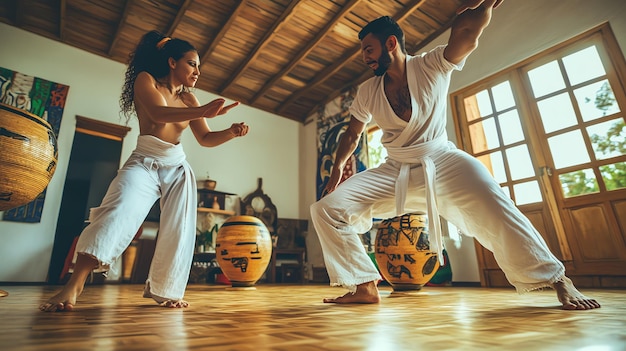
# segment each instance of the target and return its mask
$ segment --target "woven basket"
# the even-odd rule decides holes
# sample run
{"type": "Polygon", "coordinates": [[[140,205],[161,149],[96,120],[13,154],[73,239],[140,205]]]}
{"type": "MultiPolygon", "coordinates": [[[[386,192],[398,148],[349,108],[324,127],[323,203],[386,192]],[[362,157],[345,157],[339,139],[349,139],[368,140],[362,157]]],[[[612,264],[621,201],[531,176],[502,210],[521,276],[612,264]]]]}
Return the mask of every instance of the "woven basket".
{"type": "Polygon", "coordinates": [[[48,122],[33,114],[5,104],[0,103],[0,211],[6,210],[24,205],[34,200],[48,185],[55,171],[57,162],[57,141],[54,133],[48,122]]]}

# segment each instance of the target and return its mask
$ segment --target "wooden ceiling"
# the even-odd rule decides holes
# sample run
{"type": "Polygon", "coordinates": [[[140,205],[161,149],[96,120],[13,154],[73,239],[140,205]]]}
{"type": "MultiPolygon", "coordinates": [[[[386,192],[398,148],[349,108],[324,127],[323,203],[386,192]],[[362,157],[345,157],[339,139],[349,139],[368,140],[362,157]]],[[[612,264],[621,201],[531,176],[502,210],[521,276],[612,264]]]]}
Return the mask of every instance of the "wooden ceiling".
{"type": "Polygon", "coordinates": [[[0,5],[0,21],[10,25],[125,64],[129,55],[143,34],[154,29],[170,36],[188,40],[198,49],[201,62],[201,76],[195,87],[301,123],[318,108],[357,84],[372,76],[371,70],[362,62],[357,32],[368,22],[383,15],[393,16],[404,28],[408,53],[417,52],[449,27],[462,0],[189,0],[1,0],[0,5]]]}

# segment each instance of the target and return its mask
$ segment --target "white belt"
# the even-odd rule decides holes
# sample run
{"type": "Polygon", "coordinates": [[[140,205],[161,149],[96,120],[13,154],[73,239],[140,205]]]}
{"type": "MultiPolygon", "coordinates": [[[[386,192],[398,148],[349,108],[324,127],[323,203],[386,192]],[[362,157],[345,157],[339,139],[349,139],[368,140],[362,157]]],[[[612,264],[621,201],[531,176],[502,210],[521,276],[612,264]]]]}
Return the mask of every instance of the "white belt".
{"type": "Polygon", "coordinates": [[[389,157],[393,160],[401,163],[400,169],[395,186],[396,208],[396,214],[399,216],[404,214],[404,209],[408,187],[411,164],[416,164],[418,160],[423,169],[425,184],[426,199],[428,218],[428,225],[430,244],[430,250],[437,253],[440,264],[444,265],[441,223],[437,207],[435,186],[436,168],[434,162],[430,156],[440,151],[448,150],[447,138],[444,136],[431,141],[417,145],[405,147],[393,147],[387,146],[389,157]]]}

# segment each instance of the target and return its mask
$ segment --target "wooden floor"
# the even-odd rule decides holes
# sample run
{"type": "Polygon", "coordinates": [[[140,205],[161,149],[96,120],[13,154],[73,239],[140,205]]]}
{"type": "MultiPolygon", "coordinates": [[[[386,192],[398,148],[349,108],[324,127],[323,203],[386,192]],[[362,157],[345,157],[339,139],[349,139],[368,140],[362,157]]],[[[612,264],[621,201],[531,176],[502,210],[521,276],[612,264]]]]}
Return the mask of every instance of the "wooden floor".
{"type": "Polygon", "coordinates": [[[381,286],[382,303],[378,305],[335,305],[322,303],[322,298],[340,295],[344,290],[323,285],[280,285],[258,284],[255,290],[232,290],[223,285],[189,285],[186,298],[192,305],[186,309],[170,309],[159,307],[149,299],[142,298],[142,285],[88,285],[74,312],[42,313],[36,308],[58,287],[42,286],[0,286],[9,296],[0,298],[0,350],[255,350],[378,350],[560,350],[603,351],[626,350],[626,290],[585,290],[586,295],[596,298],[603,308],[586,311],[562,311],[553,291],[548,290],[519,295],[511,289],[497,289],[454,287],[425,287],[420,292],[408,294],[394,294],[389,286],[381,286]]]}

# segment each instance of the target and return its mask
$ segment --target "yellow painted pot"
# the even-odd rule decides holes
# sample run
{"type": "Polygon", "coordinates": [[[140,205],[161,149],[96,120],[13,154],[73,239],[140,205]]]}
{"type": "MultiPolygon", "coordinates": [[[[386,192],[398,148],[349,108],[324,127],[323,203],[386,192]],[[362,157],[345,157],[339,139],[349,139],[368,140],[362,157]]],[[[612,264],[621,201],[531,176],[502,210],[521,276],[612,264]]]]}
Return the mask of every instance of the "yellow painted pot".
{"type": "Polygon", "coordinates": [[[224,222],[218,231],[216,239],[216,256],[219,265],[222,271],[230,281],[233,287],[249,287],[254,285],[263,275],[269,263],[272,253],[272,244],[270,235],[268,229],[260,219],[252,216],[242,215],[244,216],[232,216],[224,222]]]}
{"type": "Polygon", "coordinates": [[[0,211],[6,210],[24,205],[36,199],[39,194],[47,187],[56,169],[58,153],[56,137],[49,123],[43,119],[29,112],[4,104],[0,104],[0,211]]]}
{"type": "Polygon", "coordinates": [[[428,219],[426,215],[421,213],[411,213],[389,219],[383,220],[378,227],[375,243],[375,258],[381,274],[389,283],[395,291],[419,290],[434,276],[439,266],[436,253],[429,250],[428,219]]]}

